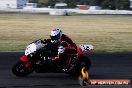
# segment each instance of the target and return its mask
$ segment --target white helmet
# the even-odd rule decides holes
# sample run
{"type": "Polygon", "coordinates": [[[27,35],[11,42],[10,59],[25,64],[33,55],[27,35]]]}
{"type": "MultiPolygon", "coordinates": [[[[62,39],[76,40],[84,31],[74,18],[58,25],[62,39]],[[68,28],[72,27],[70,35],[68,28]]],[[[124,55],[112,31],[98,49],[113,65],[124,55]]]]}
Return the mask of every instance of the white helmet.
{"type": "Polygon", "coordinates": [[[56,43],[61,40],[62,32],[60,28],[54,28],[56,29],[52,30],[50,34],[51,40],[52,43],[56,43]]]}

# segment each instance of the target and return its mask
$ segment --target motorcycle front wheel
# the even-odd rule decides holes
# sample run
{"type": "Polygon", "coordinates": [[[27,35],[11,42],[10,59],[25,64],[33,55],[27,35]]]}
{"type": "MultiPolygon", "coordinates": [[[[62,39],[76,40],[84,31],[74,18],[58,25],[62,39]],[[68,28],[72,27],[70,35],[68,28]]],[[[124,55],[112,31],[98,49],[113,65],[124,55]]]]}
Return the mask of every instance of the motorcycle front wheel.
{"type": "Polygon", "coordinates": [[[28,62],[22,62],[21,61],[17,62],[12,68],[12,71],[14,75],[21,77],[24,77],[30,74],[34,71],[34,68],[32,64],[28,62]]]}

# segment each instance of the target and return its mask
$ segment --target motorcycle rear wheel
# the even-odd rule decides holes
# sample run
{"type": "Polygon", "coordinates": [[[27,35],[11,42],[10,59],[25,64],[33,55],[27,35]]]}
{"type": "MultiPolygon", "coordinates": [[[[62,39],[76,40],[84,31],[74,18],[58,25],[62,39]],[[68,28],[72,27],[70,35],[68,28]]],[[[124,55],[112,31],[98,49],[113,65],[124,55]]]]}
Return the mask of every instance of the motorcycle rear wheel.
{"type": "Polygon", "coordinates": [[[75,76],[79,77],[77,76],[81,75],[81,70],[84,66],[86,72],[87,71],[89,70],[91,66],[91,62],[89,58],[85,56],[80,56],[78,59],[78,60],[75,67],[74,68],[70,73],[70,75],[75,76]]]}
{"type": "Polygon", "coordinates": [[[20,61],[16,63],[12,68],[12,70],[13,74],[19,77],[24,77],[30,74],[34,71],[34,69],[33,65],[29,65],[28,67],[25,67],[25,64],[28,64],[26,62],[22,62],[20,61]]]}

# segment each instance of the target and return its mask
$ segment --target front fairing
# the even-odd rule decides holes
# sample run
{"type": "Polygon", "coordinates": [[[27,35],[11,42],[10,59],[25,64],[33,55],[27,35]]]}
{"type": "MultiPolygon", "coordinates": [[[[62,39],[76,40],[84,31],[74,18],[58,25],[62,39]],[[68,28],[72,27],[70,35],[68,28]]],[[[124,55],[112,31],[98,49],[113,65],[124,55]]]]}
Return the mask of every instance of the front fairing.
{"type": "Polygon", "coordinates": [[[26,56],[36,51],[37,49],[37,47],[35,43],[31,43],[33,44],[29,44],[26,48],[25,53],[26,56]]]}
{"type": "Polygon", "coordinates": [[[42,40],[35,40],[37,41],[33,42],[26,47],[25,54],[27,56],[32,53],[36,52],[38,50],[43,48],[44,47],[44,43],[43,45],[42,40]]]}

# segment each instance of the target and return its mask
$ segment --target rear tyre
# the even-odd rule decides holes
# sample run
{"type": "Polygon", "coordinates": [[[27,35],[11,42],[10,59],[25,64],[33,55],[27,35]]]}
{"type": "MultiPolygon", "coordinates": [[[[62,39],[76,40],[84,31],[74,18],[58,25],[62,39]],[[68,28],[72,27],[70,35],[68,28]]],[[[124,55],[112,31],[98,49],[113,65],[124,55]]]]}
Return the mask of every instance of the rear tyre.
{"type": "Polygon", "coordinates": [[[81,70],[84,66],[86,72],[87,71],[89,70],[91,66],[91,62],[89,58],[85,56],[80,56],[78,59],[77,63],[76,64],[76,65],[73,70],[70,74],[74,76],[79,76],[81,74],[81,70]]]}
{"type": "Polygon", "coordinates": [[[91,62],[89,58],[85,56],[81,56],[80,55],[78,64],[80,67],[79,66],[80,70],[79,68],[80,71],[84,66],[85,68],[85,70],[88,71],[89,70],[91,66],[91,62]]]}
{"type": "Polygon", "coordinates": [[[21,61],[17,62],[12,68],[12,71],[14,75],[21,77],[24,77],[28,75],[34,71],[34,68],[32,64],[31,63],[29,64],[28,62],[22,62],[21,61]],[[30,64],[28,66],[25,65],[30,64]]]}

